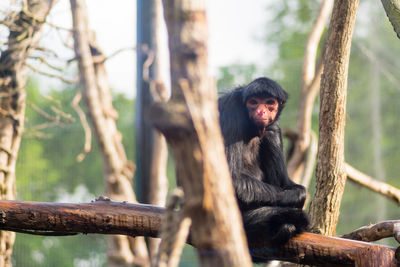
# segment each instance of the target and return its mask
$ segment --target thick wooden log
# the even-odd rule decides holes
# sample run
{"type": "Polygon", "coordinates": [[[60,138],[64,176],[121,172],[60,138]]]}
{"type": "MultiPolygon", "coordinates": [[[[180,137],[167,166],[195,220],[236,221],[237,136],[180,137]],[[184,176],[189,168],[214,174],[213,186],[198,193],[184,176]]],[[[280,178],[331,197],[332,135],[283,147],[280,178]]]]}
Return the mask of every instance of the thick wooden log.
{"type": "MultiPolygon", "coordinates": [[[[96,202],[77,204],[11,201],[0,201],[0,230],[8,230],[33,234],[50,235],[62,235],[82,233],[115,234],[156,237],[161,226],[161,220],[165,209],[152,205],[134,204],[122,202],[114,202],[104,198],[100,198],[96,202]]],[[[400,266],[400,250],[392,247],[334,237],[330,237],[309,233],[304,233],[291,239],[285,246],[278,248],[272,248],[261,240],[256,243],[249,244],[251,255],[255,258],[265,261],[273,259],[318,266],[357,266],[368,267],[372,266],[387,267],[400,266]]]]}
{"type": "Polygon", "coordinates": [[[0,201],[0,229],[5,230],[35,234],[50,235],[63,235],[81,233],[86,234],[90,233],[105,234],[116,234],[134,236],[143,236],[156,237],[161,225],[161,220],[164,209],[153,205],[134,204],[122,202],[114,202],[104,199],[89,203],[74,204],[15,201],[0,201]]]}
{"type": "Polygon", "coordinates": [[[250,244],[251,250],[251,255],[261,260],[269,259],[273,259],[317,266],[360,266],[367,267],[371,266],[382,267],[392,267],[399,266],[400,262],[395,258],[396,249],[392,247],[334,237],[329,237],[311,233],[304,233],[291,239],[284,247],[272,249],[267,247],[263,242],[256,244],[250,244]]]}

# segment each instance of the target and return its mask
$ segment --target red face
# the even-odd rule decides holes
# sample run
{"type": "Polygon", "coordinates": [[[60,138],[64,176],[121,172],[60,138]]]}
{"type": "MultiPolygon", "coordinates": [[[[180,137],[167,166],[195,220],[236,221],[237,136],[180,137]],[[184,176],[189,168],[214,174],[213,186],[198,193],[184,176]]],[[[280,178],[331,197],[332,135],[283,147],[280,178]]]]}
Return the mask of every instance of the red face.
{"type": "Polygon", "coordinates": [[[249,117],[259,128],[264,128],[274,121],[277,115],[279,106],[278,99],[270,97],[266,98],[262,97],[251,97],[246,100],[246,106],[248,111],[249,117]]]}

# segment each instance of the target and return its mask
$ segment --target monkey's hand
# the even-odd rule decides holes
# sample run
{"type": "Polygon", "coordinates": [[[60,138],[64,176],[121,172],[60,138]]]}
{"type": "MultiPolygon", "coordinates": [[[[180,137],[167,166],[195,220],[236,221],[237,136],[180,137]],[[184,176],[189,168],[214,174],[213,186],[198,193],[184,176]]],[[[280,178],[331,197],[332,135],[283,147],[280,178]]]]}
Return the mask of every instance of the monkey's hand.
{"type": "Polygon", "coordinates": [[[309,218],[307,214],[301,210],[297,209],[292,209],[288,210],[284,210],[279,213],[271,218],[272,236],[271,237],[272,244],[280,246],[286,243],[290,238],[307,230],[309,223],[309,218]]]}
{"type": "Polygon", "coordinates": [[[304,205],[306,198],[306,191],[304,187],[300,185],[296,185],[288,189],[286,189],[280,193],[282,197],[280,203],[279,201],[279,206],[290,207],[292,207],[302,209],[304,205]]]}

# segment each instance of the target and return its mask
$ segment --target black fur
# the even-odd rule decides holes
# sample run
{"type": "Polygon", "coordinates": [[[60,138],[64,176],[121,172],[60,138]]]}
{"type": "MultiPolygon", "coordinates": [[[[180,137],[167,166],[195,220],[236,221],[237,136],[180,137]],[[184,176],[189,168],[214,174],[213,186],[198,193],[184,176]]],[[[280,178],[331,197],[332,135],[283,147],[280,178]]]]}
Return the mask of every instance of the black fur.
{"type": "Polygon", "coordinates": [[[254,240],[262,238],[269,244],[278,246],[283,244],[291,237],[304,231],[309,223],[308,217],[302,210],[306,196],[306,191],[304,187],[293,182],[288,176],[284,160],[281,131],[278,119],[288,97],[287,93],[275,82],[267,78],[258,78],[246,86],[239,87],[223,95],[219,99],[220,124],[225,142],[226,154],[234,185],[240,209],[242,213],[245,230],[250,243],[254,240]],[[245,103],[246,99],[253,96],[264,96],[277,98],[279,103],[279,110],[275,120],[267,127],[262,135],[249,118],[245,103]]]}

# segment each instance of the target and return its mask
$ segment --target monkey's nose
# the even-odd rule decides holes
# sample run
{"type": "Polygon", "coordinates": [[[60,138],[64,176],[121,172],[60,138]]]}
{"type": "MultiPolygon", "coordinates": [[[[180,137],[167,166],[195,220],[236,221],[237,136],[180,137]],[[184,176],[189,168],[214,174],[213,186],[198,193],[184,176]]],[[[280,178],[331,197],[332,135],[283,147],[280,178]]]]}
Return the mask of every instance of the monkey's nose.
{"type": "Polygon", "coordinates": [[[266,111],[264,110],[259,110],[258,109],[257,114],[262,116],[265,115],[266,111]]]}

